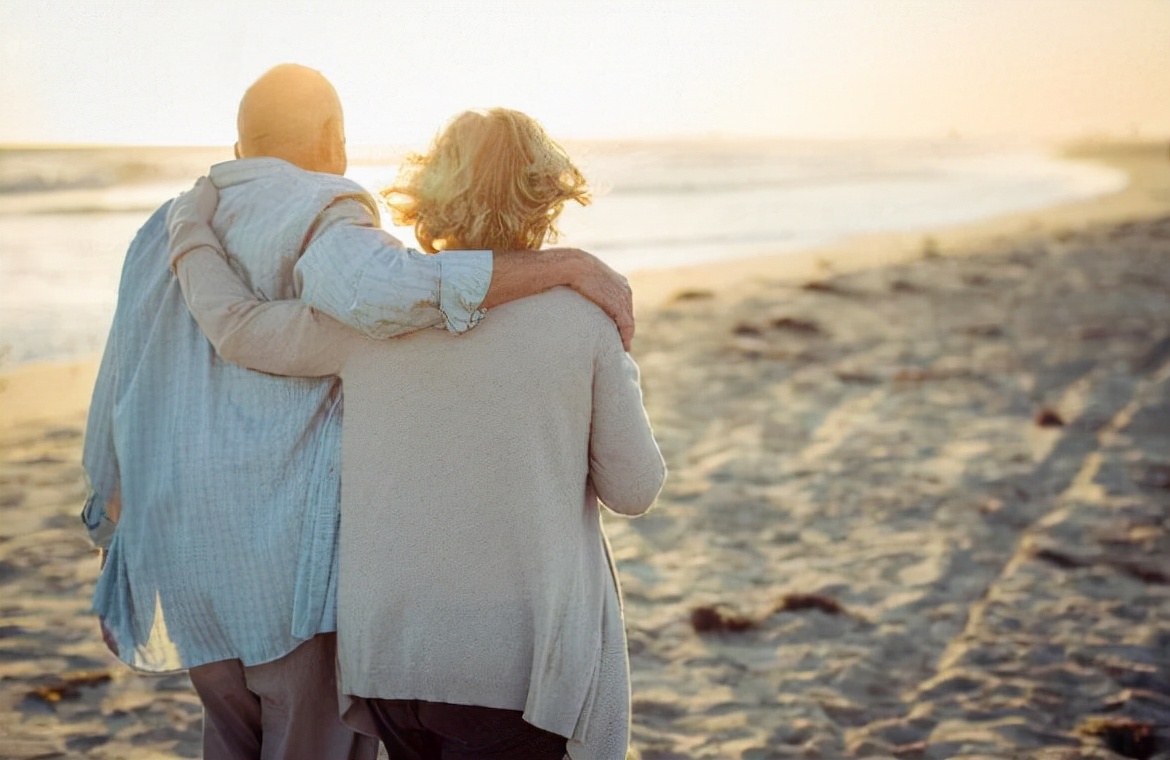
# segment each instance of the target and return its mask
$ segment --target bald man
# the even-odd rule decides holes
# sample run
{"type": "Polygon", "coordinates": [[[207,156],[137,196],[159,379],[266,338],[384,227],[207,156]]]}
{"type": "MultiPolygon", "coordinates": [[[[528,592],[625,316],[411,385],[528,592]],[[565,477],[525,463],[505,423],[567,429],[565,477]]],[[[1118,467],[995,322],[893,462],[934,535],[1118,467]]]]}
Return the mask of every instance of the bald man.
{"type": "MultiPolygon", "coordinates": [[[[130,666],[149,673],[187,669],[204,706],[203,757],[230,760],[373,758],[377,745],[340,724],[334,675],[341,398],[338,380],[277,377],[245,370],[220,360],[191,317],[168,266],[167,203],[153,214],[131,244],[123,268],[117,307],[91,404],[83,459],[92,490],[81,517],[106,558],[93,600],[111,650],[130,666]]],[[[239,109],[237,160],[214,166],[209,174],[221,193],[213,225],[235,265],[257,294],[269,299],[298,298],[377,339],[421,329],[436,328],[458,333],[474,328],[491,306],[565,284],[611,313],[628,343],[634,327],[626,281],[584,252],[567,249],[538,252],[466,251],[427,256],[409,251],[379,228],[377,206],[363,189],[340,176],[347,169],[342,111],[335,90],[318,71],[286,64],[267,72],[246,92],[239,109]]]]}

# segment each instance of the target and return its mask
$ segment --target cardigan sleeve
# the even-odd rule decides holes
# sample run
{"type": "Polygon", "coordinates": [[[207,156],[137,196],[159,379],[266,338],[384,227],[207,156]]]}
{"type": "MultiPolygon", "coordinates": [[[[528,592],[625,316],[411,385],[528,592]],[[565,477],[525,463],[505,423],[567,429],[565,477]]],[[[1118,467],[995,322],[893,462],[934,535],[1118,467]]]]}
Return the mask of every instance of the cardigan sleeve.
{"type": "Polygon", "coordinates": [[[257,298],[217,249],[201,245],[178,259],[175,265],[176,275],[190,311],[201,329],[223,359],[247,368],[278,375],[314,377],[338,374],[354,342],[360,339],[356,332],[298,300],[263,301],[257,298]]]}
{"type": "Polygon", "coordinates": [[[614,512],[631,516],[643,514],[651,507],[662,488],[666,474],[665,463],[653,435],[649,420],[643,405],[637,365],[623,349],[616,328],[609,324],[595,360],[592,421],[590,437],[590,477],[601,501],[614,512]]]}

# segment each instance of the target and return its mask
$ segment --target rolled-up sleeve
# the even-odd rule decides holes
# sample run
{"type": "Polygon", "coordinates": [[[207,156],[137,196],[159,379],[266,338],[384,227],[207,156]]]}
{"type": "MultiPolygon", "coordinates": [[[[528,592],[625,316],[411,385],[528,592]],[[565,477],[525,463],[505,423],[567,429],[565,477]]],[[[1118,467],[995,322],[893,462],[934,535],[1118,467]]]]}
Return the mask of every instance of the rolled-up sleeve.
{"type": "Polygon", "coordinates": [[[484,316],[485,311],[479,308],[486,296],[492,276],[492,251],[454,251],[441,253],[434,256],[440,267],[439,309],[444,315],[446,329],[453,333],[462,333],[476,326],[484,316]]]}
{"type": "Polygon", "coordinates": [[[81,516],[93,545],[107,550],[112,542],[117,525],[110,517],[106,509],[106,499],[95,491],[92,491],[86,501],[82,511],[81,516]]]}
{"type": "Polygon", "coordinates": [[[90,492],[81,512],[81,518],[94,544],[107,549],[117,526],[108,513],[108,505],[120,493],[120,473],[113,431],[113,418],[117,387],[118,346],[116,338],[118,319],[116,314],[99,369],[89,410],[83,453],[83,465],[90,492]]]}
{"type": "Polygon", "coordinates": [[[355,200],[342,200],[325,211],[310,242],[296,267],[302,301],[373,338],[390,338],[427,327],[441,327],[453,333],[462,333],[476,326],[485,314],[480,307],[487,293],[492,273],[491,251],[452,251],[430,256],[403,247],[400,242],[375,225],[369,207],[355,200]]]}

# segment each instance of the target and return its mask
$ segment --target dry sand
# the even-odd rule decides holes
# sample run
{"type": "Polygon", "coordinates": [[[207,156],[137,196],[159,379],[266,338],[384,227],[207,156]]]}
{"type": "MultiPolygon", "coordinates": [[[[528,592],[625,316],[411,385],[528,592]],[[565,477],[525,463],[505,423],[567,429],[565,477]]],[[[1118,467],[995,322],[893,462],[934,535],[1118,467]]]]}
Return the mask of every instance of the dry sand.
{"type": "MultiPolygon", "coordinates": [[[[1161,147],[1095,148],[1092,154],[1130,170],[1132,187],[1109,198],[923,235],[876,236],[815,253],[649,275],[637,280],[643,307],[637,342],[648,406],[672,474],[657,510],[637,521],[607,520],[625,587],[634,687],[634,744],[644,758],[1065,758],[1170,757],[1170,188],[1170,161],[1161,147]]],[[[87,608],[98,564],[77,519],[85,489],[79,463],[91,366],[26,370],[0,390],[0,757],[198,757],[199,706],[184,676],[146,677],[130,674],[106,654],[87,608]]]]}

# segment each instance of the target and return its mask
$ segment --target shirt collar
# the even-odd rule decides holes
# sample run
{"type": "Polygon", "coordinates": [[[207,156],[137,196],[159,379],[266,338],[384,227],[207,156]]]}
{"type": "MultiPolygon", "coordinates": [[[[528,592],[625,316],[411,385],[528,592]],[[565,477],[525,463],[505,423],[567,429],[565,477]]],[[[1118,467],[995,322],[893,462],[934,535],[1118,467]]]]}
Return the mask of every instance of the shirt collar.
{"type": "Polygon", "coordinates": [[[251,158],[237,159],[216,164],[210,168],[209,175],[213,183],[217,188],[222,189],[260,178],[264,176],[291,171],[302,171],[294,165],[281,159],[272,157],[257,157],[251,158]]]}

